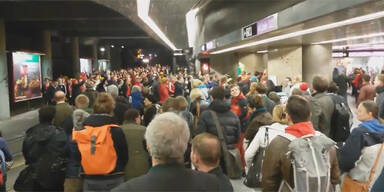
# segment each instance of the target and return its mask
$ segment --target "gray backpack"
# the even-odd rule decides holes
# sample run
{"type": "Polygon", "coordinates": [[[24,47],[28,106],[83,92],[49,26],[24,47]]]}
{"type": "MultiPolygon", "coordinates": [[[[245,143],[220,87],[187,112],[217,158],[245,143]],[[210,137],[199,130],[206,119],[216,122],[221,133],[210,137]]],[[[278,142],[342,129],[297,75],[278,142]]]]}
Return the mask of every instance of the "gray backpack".
{"type": "Polygon", "coordinates": [[[294,182],[295,187],[293,188],[285,181],[283,180],[280,186],[279,191],[281,191],[288,188],[290,191],[303,192],[328,192],[330,185],[330,173],[331,167],[330,160],[329,149],[336,144],[335,142],[319,132],[314,135],[306,135],[300,138],[296,138],[296,137],[292,135],[287,133],[282,135],[281,136],[291,141],[291,142],[288,146],[289,151],[287,154],[291,160],[293,172],[294,182]]]}

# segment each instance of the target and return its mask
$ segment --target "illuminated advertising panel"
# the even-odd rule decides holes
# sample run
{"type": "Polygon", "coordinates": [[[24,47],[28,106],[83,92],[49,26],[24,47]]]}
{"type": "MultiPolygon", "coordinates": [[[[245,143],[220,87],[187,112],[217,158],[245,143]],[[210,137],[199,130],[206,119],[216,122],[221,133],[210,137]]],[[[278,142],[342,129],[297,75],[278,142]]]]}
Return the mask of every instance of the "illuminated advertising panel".
{"type": "Polygon", "coordinates": [[[12,53],[13,65],[13,87],[14,101],[16,102],[38,98],[42,97],[41,86],[41,80],[40,55],[35,53],[14,52],[12,53]]]}

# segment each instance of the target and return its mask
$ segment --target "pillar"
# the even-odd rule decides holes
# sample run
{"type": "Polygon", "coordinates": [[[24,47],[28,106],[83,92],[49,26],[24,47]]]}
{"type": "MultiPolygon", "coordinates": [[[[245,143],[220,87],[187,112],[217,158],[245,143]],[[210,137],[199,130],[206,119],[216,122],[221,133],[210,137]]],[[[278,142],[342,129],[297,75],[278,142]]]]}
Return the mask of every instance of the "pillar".
{"type": "Polygon", "coordinates": [[[72,42],[71,40],[72,46],[72,73],[74,77],[77,77],[80,72],[80,63],[79,46],[79,38],[77,37],[72,37],[72,42]]]}
{"type": "Polygon", "coordinates": [[[1,110],[0,111],[0,120],[2,120],[10,118],[10,107],[9,100],[10,94],[9,96],[8,79],[9,81],[7,64],[6,47],[6,40],[5,27],[4,20],[0,18],[0,96],[1,100],[0,105],[1,110]]]}
{"type": "Polygon", "coordinates": [[[311,85],[312,84],[312,80],[315,75],[320,75],[327,78],[329,80],[331,80],[332,72],[331,60],[332,58],[332,49],[331,44],[326,44],[328,45],[311,45],[303,46],[303,81],[307,82],[311,85]]]}
{"type": "Polygon", "coordinates": [[[285,78],[288,77],[294,77],[298,75],[302,77],[303,70],[302,69],[302,47],[300,46],[293,46],[295,47],[291,47],[281,48],[275,51],[272,51],[268,53],[268,66],[267,64],[268,78],[269,78],[276,81],[276,82],[279,86],[285,78]]]}
{"type": "Polygon", "coordinates": [[[98,64],[98,54],[97,43],[96,43],[92,45],[92,65],[93,71],[97,71],[99,69],[98,64]]]}
{"type": "Polygon", "coordinates": [[[53,78],[52,73],[52,55],[51,36],[51,32],[46,30],[45,29],[42,33],[43,49],[44,54],[45,54],[42,58],[41,68],[42,70],[42,79],[48,78],[52,79],[53,78]]]}

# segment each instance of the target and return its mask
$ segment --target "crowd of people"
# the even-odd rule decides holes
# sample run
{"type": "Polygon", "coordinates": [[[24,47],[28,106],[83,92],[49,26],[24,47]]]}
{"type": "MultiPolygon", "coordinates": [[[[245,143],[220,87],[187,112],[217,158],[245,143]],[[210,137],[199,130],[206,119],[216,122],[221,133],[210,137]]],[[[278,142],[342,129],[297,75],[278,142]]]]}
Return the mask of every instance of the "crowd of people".
{"type": "Polygon", "coordinates": [[[45,106],[39,109],[39,124],[27,130],[23,146],[23,153],[27,167],[21,172],[14,185],[15,191],[234,191],[230,180],[245,177],[244,184],[250,187],[258,187],[265,191],[333,191],[340,185],[342,191],[349,191],[351,185],[364,184],[370,191],[384,191],[384,153],[382,153],[384,140],[384,126],[380,123],[384,116],[384,73],[373,78],[360,72],[352,78],[346,76],[345,72],[334,73],[331,82],[321,76],[314,76],[311,86],[299,77],[285,78],[280,87],[268,79],[267,73],[243,73],[233,78],[213,73],[202,75],[191,75],[185,70],[172,75],[167,67],[148,66],[100,73],[84,74],[72,79],[61,77],[54,81],[46,79],[43,89],[45,106]],[[351,84],[356,97],[357,111],[356,117],[362,123],[351,130],[352,115],[347,102],[347,90],[351,84]],[[281,94],[287,95],[288,99],[282,99],[281,94]]]}

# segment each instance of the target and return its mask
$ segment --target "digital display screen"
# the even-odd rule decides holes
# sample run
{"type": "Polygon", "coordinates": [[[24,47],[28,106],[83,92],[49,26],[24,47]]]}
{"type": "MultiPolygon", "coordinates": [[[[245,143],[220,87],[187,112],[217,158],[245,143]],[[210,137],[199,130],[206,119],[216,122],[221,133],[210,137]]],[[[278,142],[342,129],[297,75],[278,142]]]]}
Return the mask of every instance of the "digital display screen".
{"type": "Polygon", "coordinates": [[[14,101],[16,102],[38,98],[42,97],[41,86],[42,88],[41,81],[41,62],[40,55],[35,53],[17,52],[12,52],[13,66],[13,87],[14,101]]]}

